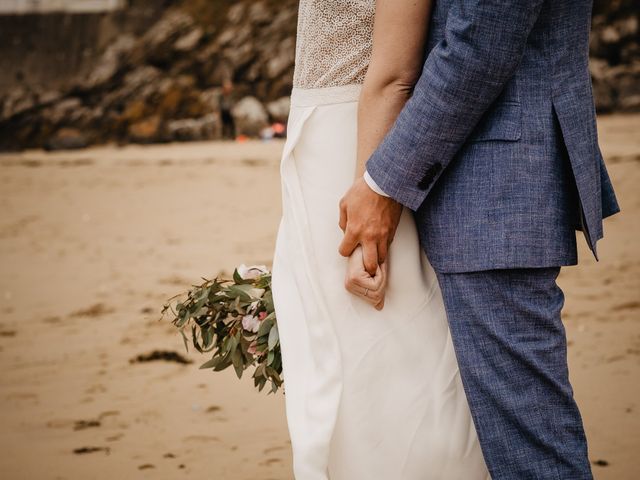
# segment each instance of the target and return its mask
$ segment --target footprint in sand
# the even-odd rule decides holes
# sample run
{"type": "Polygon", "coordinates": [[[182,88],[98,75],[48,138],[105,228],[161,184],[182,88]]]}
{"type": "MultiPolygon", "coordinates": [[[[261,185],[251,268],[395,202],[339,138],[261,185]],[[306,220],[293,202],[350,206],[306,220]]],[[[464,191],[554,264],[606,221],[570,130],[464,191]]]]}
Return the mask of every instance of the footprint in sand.
{"type": "Polygon", "coordinates": [[[10,224],[0,227],[0,238],[14,238],[20,235],[34,223],[38,221],[39,217],[35,215],[31,215],[22,218],[10,224]]]}
{"type": "Polygon", "coordinates": [[[104,419],[111,416],[116,416],[121,413],[118,411],[112,410],[110,411],[105,411],[99,414],[96,418],[76,420],[51,420],[45,425],[49,428],[67,428],[72,425],[73,430],[78,431],[85,430],[91,428],[96,428],[102,426],[104,419]]]}
{"type": "Polygon", "coordinates": [[[105,418],[109,416],[115,416],[120,415],[120,412],[116,410],[110,410],[100,413],[98,418],[101,419],[105,418]]]}
{"type": "Polygon", "coordinates": [[[98,420],[77,420],[74,425],[73,429],[76,431],[83,430],[91,428],[99,427],[103,424],[98,420]]]}
{"type": "Polygon", "coordinates": [[[184,356],[179,353],[174,351],[160,350],[155,350],[147,354],[141,354],[134,358],[130,359],[130,363],[144,363],[148,362],[157,361],[173,362],[181,364],[188,364],[193,363],[193,361],[184,357],[184,356]]]}
{"type": "Polygon", "coordinates": [[[29,401],[27,400],[36,401],[40,400],[38,394],[29,392],[16,392],[6,395],[5,398],[7,400],[29,401]]]}
{"type": "Polygon", "coordinates": [[[93,453],[99,452],[103,452],[107,454],[108,456],[110,453],[110,448],[108,447],[100,447],[90,446],[88,447],[83,447],[77,448],[73,450],[73,453],[77,455],[93,453]]]}
{"type": "Polygon", "coordinates": [[[225,416],[221,415],[222,409],[222,407],[216,405],[212,405],[205,410],[205,414],[206,413],[212,414],[213,418],[212,420],[218,422],[227,422],[228,420],[225,416]]]}
{"type": "Polygon", "coordinates": [[[220,442],[220,441],[219,437],[214,436],[202,435],[190,435],[192,436],[183,437],[183,441],[188,442],[220,442]]]}
{"type": "Polygon", "coordinates": [[[281,446],[273,446],[275,447],[270,447],[263,450],[264,455],[278,451],[284,450],[287,447],[281,446]]]}
{"type": "Polygon", "coordinates": [[[629,301],[612,307],[612,310],[616,311],[627,310],[636,310],[640,309],[640,301],[629,301]]]}
{"type": "Polygon", "coordinates": [[[57,324],[61,322],[61,317],[57,316],[50,316],[43,318],[43,320],[41,320],[45,323],[52,324],[57,324]]]}
{"type": "Polygon", "coordinates": [[[115,309],[106,305],[102,303],[97,303],[88,307],[74,311],[69,316],[76,317],[99,317],[111,313],[115,311],[115,309]]]}
{"type": "Polygon", "coordinates": [[[104,385],[100,384],[94,384],[87,388],[84,393],[89,394],[97,394],[104,393],[108,390],[107,389],[104,385]]]}
{"type": "Polygon", "coordinates": [[[57,420],[52,420],[48,421],[45,425],[47,428],[56,429],[66,429],[72,427],[75,423],[76,422],[72,420],[68,420],[56,419],[57,420]]]}
{"type": "Polygon", "coordinates": [[[612,363],[624,360],[626,359],[626,356],[624,355],[616,355],[609,357],[605,358],[605,362],[608,363],[612,363]]]}

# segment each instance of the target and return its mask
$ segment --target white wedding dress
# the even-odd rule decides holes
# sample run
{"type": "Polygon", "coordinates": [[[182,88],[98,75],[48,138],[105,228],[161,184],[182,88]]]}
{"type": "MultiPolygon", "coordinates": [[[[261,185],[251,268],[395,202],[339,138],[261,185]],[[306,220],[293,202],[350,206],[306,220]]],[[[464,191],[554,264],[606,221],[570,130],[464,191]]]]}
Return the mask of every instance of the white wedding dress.
{"type": "Polygon", "coordinates": [[[379,311],[344,290],[346,260],[337,253],[343,235],[338,226],[339,201],[354,180],[356,156],[357,100],[371,52],[374,0],[301,0],[300,5],[294,86],[287,138],[281,162],[283,216],[279,228],[273,267],[273,291],[281,342],[287,418],[293,450],[295,479],[302,480],[485,480],[489,478],[460,379],[440,291],[434,273],[420,247],[417,233],[410,211],[404,210],[389,256],[389,283],[384,310],[379,311]]]}

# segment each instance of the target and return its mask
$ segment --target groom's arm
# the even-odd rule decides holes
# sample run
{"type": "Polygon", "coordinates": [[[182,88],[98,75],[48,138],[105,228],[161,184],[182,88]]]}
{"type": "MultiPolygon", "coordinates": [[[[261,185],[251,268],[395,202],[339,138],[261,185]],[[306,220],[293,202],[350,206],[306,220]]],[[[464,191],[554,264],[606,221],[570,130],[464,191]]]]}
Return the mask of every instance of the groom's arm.
{"type": "Polygon", "coordinates": [[[426,59],[421,77],[415,87],[413,95],[404,107],[391,130],[367,162],[366,169],[380,189],[410,209],[415,210],[420,206],[437,180],[476,125],[485,111],[489,108],[514,73],[521,60],[528,36],[538,16],[544,0],[455,0],[447,17],[444,39],[436,45],[426,59]]]}

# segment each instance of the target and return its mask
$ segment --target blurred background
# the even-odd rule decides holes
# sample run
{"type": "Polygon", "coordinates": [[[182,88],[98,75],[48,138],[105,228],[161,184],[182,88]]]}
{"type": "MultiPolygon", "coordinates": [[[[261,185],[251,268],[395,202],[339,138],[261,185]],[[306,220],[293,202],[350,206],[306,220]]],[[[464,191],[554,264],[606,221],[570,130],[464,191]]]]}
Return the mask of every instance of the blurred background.
{"type": "MultiPolygon", "coordinates": [[[[241,263],[270,265],[280,214],[279,162],[292,87],[297,1],[291,0],[0,0],[0,363],[0,477],[4,479],[149,478],[292,479],[283,396],[258,394],[249,379],[237,380],[232,372],[211,373],[197,368],[207,357],[185,351],[178,333],[159,313],[165,300],[205,278],[228,273],[241,263]]],[[[583,412],[596,479],[633,480],[640,478],[640,250],[640,8],[636,0],[595,0],[591,43],[591,67],[602,149],[624,213],[605,221],[605,239],[599,244],[600,262],[594,262],[581,240],[580,267],[565,268],[559,280],[568,298],[564,312],[574,393],[583,412]]]]}
{"type": "Polygon", "coordinates": [[[225,0],[168,1],[164,0],[21,1],[2,0],[0,23],[0,149],[18,149],[28,147],[62,148],[79,147],[108,141],[146,143],[224,138],[240,135],[257,136],[272,124],[285,122],[288,111],[288,96],[292,85],[297,7],[295,0],[242,2],[225,0]]]}
{"type": "MultiPolygon", "coordinates": [[[[242,135],[257,136],[273,123],[285,123],[288,106],[287,96],[291,88],[295,47],[296,1],[177,0],[1,0],[0,5],[0,150],[40,147],[52,149],[78,147],[110,141],[144,143],[210,139],[242,135]]],[[[640,57],[638,5],[635,0],[596,0],[591,41],[592,71],[598,111],[603,113],[640,111],[640,57]]]]}

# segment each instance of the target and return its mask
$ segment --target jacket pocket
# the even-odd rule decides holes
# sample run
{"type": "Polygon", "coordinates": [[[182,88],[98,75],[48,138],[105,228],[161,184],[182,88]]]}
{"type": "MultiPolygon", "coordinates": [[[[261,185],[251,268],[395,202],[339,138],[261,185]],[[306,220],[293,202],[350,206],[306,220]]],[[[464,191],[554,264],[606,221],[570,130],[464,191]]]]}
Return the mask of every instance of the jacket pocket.
{"type": "Polygon", "coordinates": [[[482,118],[468,139],[469,142],[477,142],[498,140],[499,141],[516,141],[521,138],[522,122],[522,112],[520,103],[514,102],[500,102],[490,108],[482,118]]]}

